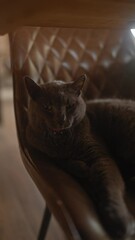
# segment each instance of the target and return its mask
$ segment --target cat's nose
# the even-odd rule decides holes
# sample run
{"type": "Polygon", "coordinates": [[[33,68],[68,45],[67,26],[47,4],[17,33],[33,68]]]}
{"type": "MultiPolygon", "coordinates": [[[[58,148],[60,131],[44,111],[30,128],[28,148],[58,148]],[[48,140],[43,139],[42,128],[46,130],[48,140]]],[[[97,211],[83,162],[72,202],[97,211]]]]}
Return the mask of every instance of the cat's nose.
{"type": "Polygon", "coordinates": [[[58,122],[61,126],[62,125],[64,124],[66,120],[66,116],[65,115],[61,115],[59,119],[58,118],[58,122]]]}

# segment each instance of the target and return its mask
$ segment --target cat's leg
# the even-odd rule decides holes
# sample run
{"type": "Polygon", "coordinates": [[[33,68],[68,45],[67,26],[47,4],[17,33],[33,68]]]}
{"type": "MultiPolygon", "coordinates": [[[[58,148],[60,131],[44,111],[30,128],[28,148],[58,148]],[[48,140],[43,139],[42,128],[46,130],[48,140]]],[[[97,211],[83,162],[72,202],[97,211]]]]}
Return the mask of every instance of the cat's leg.
{"type": "Polygon", "coordinates": [[[89,171],[90,195],[91,193],[95,203],[100,216],[106,228],[109,232],[115,238],[123,239],[125,236],[129,236],[134,234],[135,232],[135,227],[134,223],[133,218],[129,212],[125,203],[124,198],[125,189],[124,182],[117,166],[114,161],[110,158],[105,158],[103,159],[99,159],[95,161],[95,162],[91,167],[89,171]]]}
{"type": "Polygon", "coordinates": [[[67,166],[67,170],[80,181],[92,198],[102,222],[107,231],[113,236],[113,239],[124,239],[124,237],[132,235],[135,233],[135,225],[134,220],[128,210],[124,200],[125,188],[124,182],[122,177],[117,166],[113,160],[109,158],[100,158],[93,163],[92,166],[88,166],[85,161],[70,161],[67,166]]]}

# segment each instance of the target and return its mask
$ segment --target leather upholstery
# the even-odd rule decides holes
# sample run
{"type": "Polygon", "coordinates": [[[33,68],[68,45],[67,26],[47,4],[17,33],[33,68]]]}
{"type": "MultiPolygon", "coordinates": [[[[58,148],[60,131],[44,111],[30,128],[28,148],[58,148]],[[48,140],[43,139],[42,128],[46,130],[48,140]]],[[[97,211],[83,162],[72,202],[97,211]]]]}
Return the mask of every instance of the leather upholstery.
{"type": "Polygon", "coordinates": [[[32,152],[26,144],[24,133],[25,127],[27,123],[27,93],[24,85],[23,76],[28,75],[37,82],[52,81],[55,79],[61,79],[69,81],[86,72],[89,79],[84,93],[86,98],[112,97],[131,98],[135,98],[135,78],[135,41],[129,30],[117,30],[67,29],[31,27],[23,27],[10,35],[11,53],[14,88],[14,99],[16,119],[17,129],[22,158],[27,169],[41,192],[45,198],[48,205],[60,223],[69,239],[79,239],[88,240],[109,239],[102,227],[94,210],[91,202],[78,184],[70,176],[53,166],[37,152],[32,152]]]}

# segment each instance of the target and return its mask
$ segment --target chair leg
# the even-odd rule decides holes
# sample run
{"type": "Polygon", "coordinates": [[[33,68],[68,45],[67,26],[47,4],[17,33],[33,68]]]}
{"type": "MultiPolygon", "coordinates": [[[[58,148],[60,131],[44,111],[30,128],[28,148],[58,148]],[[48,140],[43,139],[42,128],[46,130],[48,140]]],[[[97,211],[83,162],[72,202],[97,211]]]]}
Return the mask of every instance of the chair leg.
{"type": "Polygon", "coordinates": [[[49,225],[51,218],[51,213],[48,207],[46,206],[43,217],[40,229],[38,236],[38,240],[44,240],[46,236],[49,225]]]}

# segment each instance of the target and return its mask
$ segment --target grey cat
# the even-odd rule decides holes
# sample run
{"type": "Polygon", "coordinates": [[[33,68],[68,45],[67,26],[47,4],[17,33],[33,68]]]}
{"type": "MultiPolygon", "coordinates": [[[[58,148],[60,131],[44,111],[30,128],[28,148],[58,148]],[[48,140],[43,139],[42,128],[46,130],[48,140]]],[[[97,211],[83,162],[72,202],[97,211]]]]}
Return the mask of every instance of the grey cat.
{"type": "Polygon", "coordinates": [[[26,131],[26,139],[30,145],[44,153],[53,162],[61,167],[76,178],[86,190],[92,198],[103,224],[108,232],[112,235],[113,239],[123,239],[135,233],[135,228],[134,219],[128,209],[124,200],[126,188],[126,182],[135,177],[135,102],[130,100],[109,99],[103,100],[93,100],[86,102],[82,96],[83,87],[86,79],[86,75],[82,75],[79,79],[67,83],[63,81],[54,81],[39,85],[28,77],[25,77],[25,83],[30,99],[28,109],[28,125],[26,131]]]}

